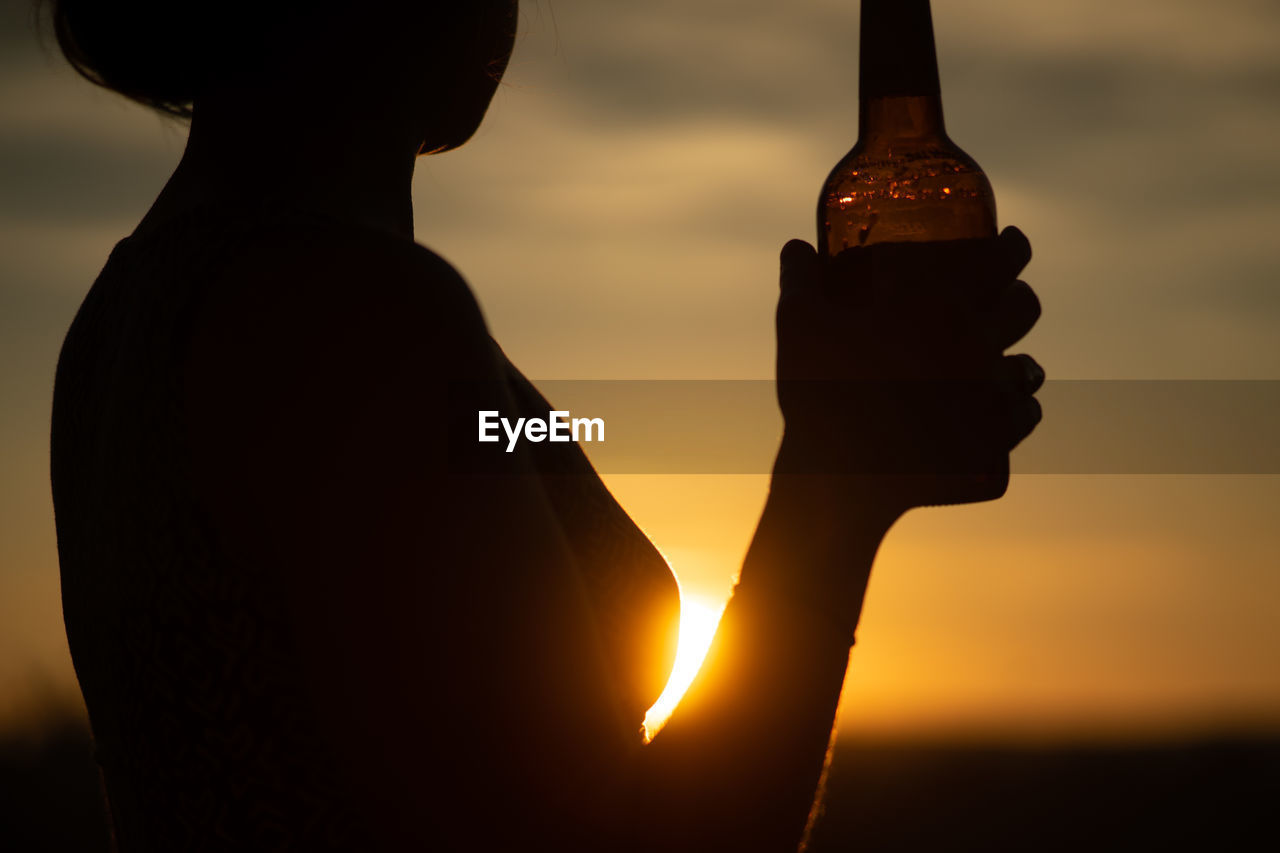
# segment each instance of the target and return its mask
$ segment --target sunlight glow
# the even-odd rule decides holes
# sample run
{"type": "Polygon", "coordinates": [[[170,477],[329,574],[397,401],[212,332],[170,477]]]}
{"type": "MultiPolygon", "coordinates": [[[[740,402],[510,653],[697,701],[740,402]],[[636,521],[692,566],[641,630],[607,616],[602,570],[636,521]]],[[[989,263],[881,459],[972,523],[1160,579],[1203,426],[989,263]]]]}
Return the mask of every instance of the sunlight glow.
{"type": "Polygon", "coordinates": [[[663,692],[646,713],[644,724],[647,738],[652,738],[666,722],[697,674],[712,641],[724,607],[724,602],[714,603],[706,599],[683,596],[681,603],[681,613],[678,646],[670,678],[663,692]]]}

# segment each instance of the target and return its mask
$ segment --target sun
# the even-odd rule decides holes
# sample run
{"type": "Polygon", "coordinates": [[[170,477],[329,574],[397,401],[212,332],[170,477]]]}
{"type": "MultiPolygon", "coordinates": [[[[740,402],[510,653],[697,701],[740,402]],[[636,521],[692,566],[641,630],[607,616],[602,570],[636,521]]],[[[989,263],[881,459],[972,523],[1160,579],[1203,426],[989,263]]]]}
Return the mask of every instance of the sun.
{"type": "Polygon", "coordinates": [[[661,695],[647,711],[644,723],[647,738],[652,738],[665,724],[696,675],[705,657],[715,633],[724,607],[724,602],[716,603],[704,598],[682,595],[680,624],[677,651],[669,680],[661,695]]]}

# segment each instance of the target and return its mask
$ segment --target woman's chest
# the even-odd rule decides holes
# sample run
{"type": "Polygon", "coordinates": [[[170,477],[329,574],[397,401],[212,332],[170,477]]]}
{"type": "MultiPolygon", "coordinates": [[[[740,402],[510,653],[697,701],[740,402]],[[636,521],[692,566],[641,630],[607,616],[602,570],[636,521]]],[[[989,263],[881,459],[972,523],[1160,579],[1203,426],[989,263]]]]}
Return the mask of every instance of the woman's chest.
{"type": "MultiPolygon", "coordinates": [[[[572,443],[543,443],[527,443],[539,473],[542,489],[575,558],[581,582],[594,610],[599,637],[621,685],[628,710],[643,712],[656,700],[666,683],[674,657],[679,623],[679,594],[675,579],[664,558],[613,497],[579,446],[572,443]]],[[[518,417],[546,417],[554,406],[504,357],[510,394],[518,417]]]]}

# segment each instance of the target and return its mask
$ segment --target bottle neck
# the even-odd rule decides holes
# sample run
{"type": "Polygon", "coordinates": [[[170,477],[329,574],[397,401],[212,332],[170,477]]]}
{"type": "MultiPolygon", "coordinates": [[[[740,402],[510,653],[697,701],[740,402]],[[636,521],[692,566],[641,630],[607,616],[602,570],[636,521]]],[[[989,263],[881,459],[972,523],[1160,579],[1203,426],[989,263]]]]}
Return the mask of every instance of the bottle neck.
{"type": "Polygon", "coordinates": [[[946,134],[941,99],[938,95],[924,96],[904,96],[863,99],[860,104],[859,121],[859,142],[868,147],[886,146],[894,143],[924,145],[946,140],[946,134]]]}
{"type": "Polygon", "coordinates": [[[869,145],[881,139],[924,140],[945,135],[938,69],[929,0],[862,0],[860,44],[860,139],[869,145]]]}

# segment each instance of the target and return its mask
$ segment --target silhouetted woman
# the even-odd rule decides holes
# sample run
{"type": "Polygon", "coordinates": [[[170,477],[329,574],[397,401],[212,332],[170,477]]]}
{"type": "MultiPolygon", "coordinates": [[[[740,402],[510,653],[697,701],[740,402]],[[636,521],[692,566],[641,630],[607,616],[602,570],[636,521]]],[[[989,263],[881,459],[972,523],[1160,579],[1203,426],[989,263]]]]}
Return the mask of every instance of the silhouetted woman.
{"type": "Polygon", "coordinates": [[[576,445],[519,444],[513,453],[482,454],[473,437],[478,409],[541,417],[551,408],[495,345],[463,277],[414,238],[409,186],[416,156],[461,145],[480,123],[513,45],[515,0],[268,2],[50,0],[63,52],[89,79],[162,111],[192,118],[183,161],[135,231],[116,246],[69,329],[58,364],[52,429],[52,473],[67,632],[90,719],[120,851],[291,850],[791,850],[799,844],[819,781],[864,588],[879,541],[902,511],[937,499],[918,479],[867,475],[866,461],[911,465],[915,448],[944,446],[963,431],[980,437],[975,454],[1003,454],[1035,425],[1038,367],[998,354],[1034,324],[1039,307],[1017,276],[1030,254],[1019,232],[969,244],[859,250],[829,270],[803,242],[784,247],[778,345],[785,432],[767,505],[704,670],[665,729],[647,745],[639,729],[671,666],[679,604],[676,585],[662,558],[609,495],[576,445]],[[925,394],[908,406],[859,390],[864,379],[926,378],[971,357],[1004,388],[964,421],[925,394]]]}

